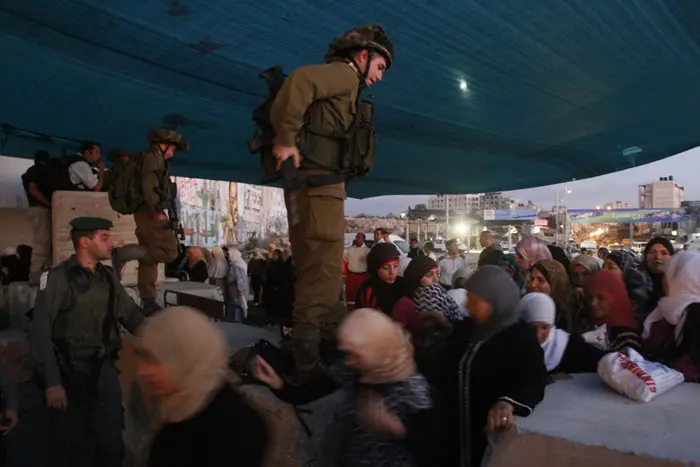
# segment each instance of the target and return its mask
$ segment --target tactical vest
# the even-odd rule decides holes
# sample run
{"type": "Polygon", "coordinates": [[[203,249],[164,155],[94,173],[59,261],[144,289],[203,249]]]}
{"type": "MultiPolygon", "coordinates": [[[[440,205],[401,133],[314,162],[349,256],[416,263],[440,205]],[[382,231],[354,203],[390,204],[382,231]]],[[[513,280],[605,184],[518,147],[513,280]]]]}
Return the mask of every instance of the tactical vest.
{"type": "Polygon", "coordinates": [[[53,325],[52,336],[57,348],[61,351],[65,349],[69,351],[72,357],[76,359],[84,359],[92,357],[100,357],[119,349],[120,345],[115,323],[111,327],[107,343],[104,338],[104,326],[109,312],[114,313],[115,297],[113,280],[108,271],[104,270],[92,274],[80,268],[75,267],[66,270],[70,293],[69,306],[59,312],[53,325]]]}
{"type": "MultiPolygon", "coordinates": [[[[377,144],[377,136],[373,126],[374,107],[372,103],[360,98],[360,89],[355,104],[355,119],[347,131],[341,130],[329,133],[319,131],[309,117],[313,112],[307,111],[304,125],[298,135],[297,145],[302,156],[301,170],[322,170],[332,173],[328,175],[315,175],[307,177],[306,182],[310,185],[326,185],[354,179],[368,174],[372,170],[377,144]]],[[[268,83],[269,92],[266,100],[254,110],[252,118],[255,123],[253,139],[248,143],[251,153],[260,155],[262,174],[262,183],[267,184],[279,180],[283,174],[276,170],[276,158],[272,151],[275,133],[270,120],[270,112],[275,99],[286,77],[280,67],[273,67],[258,75],[268,83]]]]}

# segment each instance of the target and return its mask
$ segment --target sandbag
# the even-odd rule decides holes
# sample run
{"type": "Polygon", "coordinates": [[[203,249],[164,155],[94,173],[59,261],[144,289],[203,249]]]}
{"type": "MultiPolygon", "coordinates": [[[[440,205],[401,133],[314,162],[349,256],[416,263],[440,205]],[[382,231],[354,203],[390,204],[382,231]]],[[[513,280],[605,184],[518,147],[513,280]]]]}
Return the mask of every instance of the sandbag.
{"type": "Polygon", "coordinates": [[[608,385],[620,393],[634,400],[642,402],[649,402],[660,394],[684,382],[683,374],[660,363],[645,360],[640,354],[632,349],[626,348],[628,355],[621,353],[609,353],[598,362],[598,374],[608,385]]]}

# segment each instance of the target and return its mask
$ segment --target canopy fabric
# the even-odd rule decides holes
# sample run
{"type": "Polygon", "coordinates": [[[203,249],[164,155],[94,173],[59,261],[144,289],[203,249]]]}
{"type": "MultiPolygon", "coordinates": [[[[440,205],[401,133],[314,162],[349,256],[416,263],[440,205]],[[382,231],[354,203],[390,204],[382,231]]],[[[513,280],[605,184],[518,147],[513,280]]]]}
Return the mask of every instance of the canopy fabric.
{"type": "Polygon", "coordinates": [[[118,146],[136,150],[145,148],[147,128],[161,124],[177,125],[192,144],[189,154],[174,159],[175,172],[182,176],[257,183],[260,179],[258,159],[248,153],[246,143],[252,134],[251,110],[264,98],[267,89],[257,73],[276,64],[288,71],[302,65],[321,62],[331,38],[350,27],[366,23],[380,23],[396,44],[396,62],[371,92],[376,108],[380,147],[374,172],[349,186],[350,196],[365,197],[390,194],[465,193],[517,189],[595,176],[651,162],[700,145],[698,109],[700,105],[700,2],[677,0],[515,0],[387,1],[235,0],[162,0],[156,1],[4,0],[0,5],[0,83],[2,88],[0,154],[30,157],[37,148],[71,147],[71,140],[97,140],[106,149],[118,146]],[[52,138],[36,140],[36,133],[52,138]]]}

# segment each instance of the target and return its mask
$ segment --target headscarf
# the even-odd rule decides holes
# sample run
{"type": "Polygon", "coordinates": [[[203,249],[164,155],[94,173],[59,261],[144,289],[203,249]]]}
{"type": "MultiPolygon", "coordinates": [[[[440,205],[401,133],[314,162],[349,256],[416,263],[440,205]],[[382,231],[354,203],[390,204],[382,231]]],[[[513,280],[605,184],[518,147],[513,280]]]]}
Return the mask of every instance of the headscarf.
{"type": "Polygon", "coordinates": [[[221,247],[216,246],[211,249],[212,259],[210,263],[209,276],[213,278],[218,279],[225,277],[228,271],[228,264],[224,253],[221,247]]]}
{"type": "Polygon", "coordinates": [[[394,306],[401,297],[403,292],[402,279],[398,276],[396,281],[392,284],[387,283],[380,279],[378,272],[384,265],[390,262],[399,262],[399,254],[395,246],[390,243],[383,243],[379,244],[375,244],[367,256],[368,273],[369,277],[358,289],[358,298],[357,303],[367,306],[375,306],[371,303],[376,301],[376,305],[383,312],[387,314],[391,314],[394,306]]]}
{"type": "Polygon", "coordinates": [[[486,265],[476,270],[467,281],[467,290],[490,304],[493,309],[487,323],[478,325],[478,337],[485,340],[518,321],[518,304],[521,292],[506,272],[500,266],[486,265]]]}
{"type": "Polygon", "coordinates": [[[471,274],[471,270],[468,266],[464,266],[464,267],[458,269],[453,273],[452,278],[452,286],[453,288],[457,288],[456,284],[459,279],[468,279],[471,274]]]}
{"type": "Polygon", "coordinates": [[[568,268],[571,261],[566,253],[561,247],[554,245],[548,245],[548,249],[549,249],[553,259],[557,261],[563,265],[565,269],[568,268]]]}
{"type": "Polygon", "coordinates": [[[570,270],[573,274],[576,265],[580,265],[590,274],[594,273],[601,270],[601,267],[598,259],[586,254],[580,254],[572,261],[570,266],[570,270]]]}
{"type": "Polygon", "coordinates": [[[629,290],[640,287],[644,289],[647,289],[651,287],[647,276],[643,272],[639,270],[637,262],[629,252],[624,250],[616,250],[609,253],[606,258],[614,262],[622,271],[625,284],[629,290]]]}
{"type": "Polygon", "coordinates": [[[676,343],[682,341],[682,330],[688,306],[694,303],[700,303],[700,254],[688,251],[682,251],[673,256],[665,265],[665,274],[668,285],[668,294],[661,298],[656,309],[645,319],[643,337],[648,338],[653,323],[663,318],[670,324],[675,326],[676,343]]]}
{"type": "Polygon", "coordinates": [[[414,299],[417,312],[422,313],[433,312],[442,313],[450,323],[455,323],[464,319],[466,316],[452,297],[450,297],[442,286],[437,284],[426,286],[422,286],[417,289],[414,295],[414,299]]]}
{"type": "Polygon", "coordinates": [[[655,237],[648,242],[644,250],[642,260],[643,268],[649,276],[650,281],[651,301],[657,303],[664,296],[663,283],[663,274],[655,273],[650,270],[647,265],[647,255],[650,249],[655,245],[659,244],[665,247],[671,256],[673,256],[675,252],[673,245],[669,240],[663,237],[655,237]]]}
{"type": "Polygon", "coordinates": [[[528,235],[523,235],[523,236],[519,243],[515,246],[516,253],[519,253],[527,260],[529,268],[536,263],[544,259],[552,259],[552,254],[544,241],[536,237],[528,235]]]}
{"type": "Polygon", "coordinates": [[[648,242],[645,248],[643,255],[643,261],[646,262],[646,257],[648,252],[653,246],[658,244],[662,245],[666,248],[670,255],[674,255],[675,251],[673,244],[667,238],[661,237],[655,237],[648,242]]]}
{"type": "Polygon", "coordinates": [[[545,360],[545,365],[548,371],[554,370],[560,363],[568,344],[570,335],[566,332],[560,329],[555,326],[556,306],[551,297],[542,293],[531,293],[524,296],[521,300],[519,306],[522,320],[528,323],[541,322],[552,326],[546,340],[541,346],[543,348],[545,360]]]}
{"type": "Polygon", "coordinates": [[[229,374],[228,365],[228,346],[220,330],[202,313],[192,308],[180,306],[166,308],[147,320],[144,325],[140,328],[135,346],[138,353],[152,358],[171,369],[173,381],[177,388],[176,392],[159,398],[158,418],[161,423],[177,423],[192,417],[204,409],[216,391],[224,385],[229,374]]]}
{"type": "Polygon", "coordinates": [[[409,263],[403,275],[403,283],[404,295],[412,299],[416,290],[421,285],[420,282],[424,275],[431,271],[438,268],[437,262],[426,256],[417,256],[409,263]]]}
{"type": "Polygon", "coordinates": [[[455,301],[459,308],[461,315],[465,316],[469,316],[469,312],[466,307],[467,299],[467,290],[460,288],[454,288],[447,291],[447,295],[455,301]]]}
{"type": "Polygon", "coordinates": [[[603,253],[603,260],[607,259],[608,255],[609,257],[610,252],[607,247],[602,247],[598,249],[598,254],[603,253]]]}
{"type": "Polygon", "coordinates": [[[603,295],[608,303],[610,308],[609,314],[601,318],[593,318],[593,323],[598,326],[606,324],[615,327],[627,327],[635,329],[639,328],[639,322],[634,312],[628,293],[622,280],[611,271],[602,270],[596,272],[586,281],[585,288],[586,292],[589,296],[595,294],[603,295]]]}
{"type": "Polygon", "coordinates": [[[566,271],[563,265],[557,260],[552,259],[550,260],[543,260],[536,263],[533,267],[543,274],[550,286],[551,291],[550,295],[556,305],[557,313],[557,320],[560,324],[559,318],[562,313],[566,314],[569,310],[569,302],[571,295],[571,285],[566,271]]]}
{"type": "Polygon", "coordinates": [[[229,248],[229,256],[231,261],[231,265],[242,269],[247,276],[247,264],[243,258],[241,253],[238,249],[234,248],[229,248]]]}
{"type": "Polygon", "coordinates": [[[350,351],[359,356],[362,362],[361,374],[359,381],[366,384],[386,384],[402,381],[417,371],[413,356],[413,349],[410,338],[401,325],[379,311],[363,308],[351,312],[343,321],[338,330],[338,341],[340,349],[346,352],[350,351]]]}
{"type": "Polygon", "coordinates": [[[504,266],[512,271],[513,275],[513,280],[520,290],[524,285],[524,280],[517,265],[516,260],[514,254],[504,254],[499,261],[498,267],[502,267],[504,266]]]}

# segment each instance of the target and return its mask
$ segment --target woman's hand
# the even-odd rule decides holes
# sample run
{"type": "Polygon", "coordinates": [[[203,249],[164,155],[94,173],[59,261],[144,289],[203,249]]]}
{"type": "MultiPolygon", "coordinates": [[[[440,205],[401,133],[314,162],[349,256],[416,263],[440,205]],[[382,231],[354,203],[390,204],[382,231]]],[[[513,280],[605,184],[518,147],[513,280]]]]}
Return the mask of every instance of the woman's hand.
{"type": "Polygon", "coordinates": [[[264,359],[257,355],[252,362],[251,367],[251,374],[258,380],[275,390],[281,390],[285,384],[276,372],[264,359]]]}
{"type": "Polygon", "coordinates": [[[513,424],[513,406],[508,402],[501,400],[494,404],[488,414],[487,418],[486,429],[489,431],[494,431],[504,429],[509,429],[513,424]]]}
{"type": "Polygon", "coordinates": [[[398,438],[403,438],[406,433],[403,423],[394,415],[387,410],[384,404],[383,399],[379,394],[372,390],[368,389],[362,389],[358,396],[357,407],[358,418],[361,425],[373,432],[398,438]]]}

